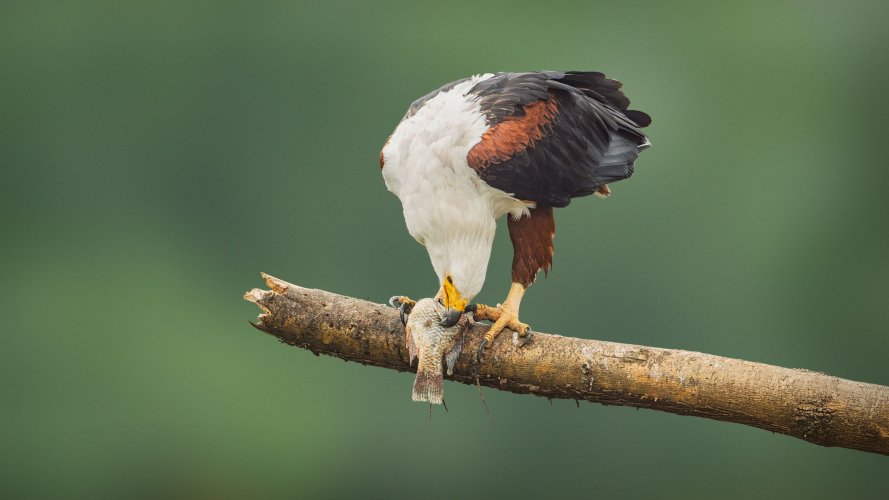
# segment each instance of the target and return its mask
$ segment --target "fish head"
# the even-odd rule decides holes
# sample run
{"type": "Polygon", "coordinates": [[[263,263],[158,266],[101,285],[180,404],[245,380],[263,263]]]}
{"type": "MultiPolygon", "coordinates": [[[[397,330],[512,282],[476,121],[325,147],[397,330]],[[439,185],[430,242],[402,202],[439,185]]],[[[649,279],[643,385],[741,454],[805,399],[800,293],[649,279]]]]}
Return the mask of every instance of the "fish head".
{"type": "Polygon", "coordinates": [[[408,325],[412,330],[419,329],[426,331],[437,327],[442,328],[442,320],[446,317],[447,309],[442,303],[437,300],[430,298],[425,298],[417,301],[410,313],[408,317],[408,325]]]}

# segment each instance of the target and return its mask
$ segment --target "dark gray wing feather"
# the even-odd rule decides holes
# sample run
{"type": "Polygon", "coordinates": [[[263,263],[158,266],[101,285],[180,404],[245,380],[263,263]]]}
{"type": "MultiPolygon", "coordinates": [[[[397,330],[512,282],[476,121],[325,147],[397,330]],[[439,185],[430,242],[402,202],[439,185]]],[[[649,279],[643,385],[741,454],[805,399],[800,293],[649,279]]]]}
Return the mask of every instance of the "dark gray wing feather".
{"type": "Polygon", "coordinates": [[[600,72],[535,72],[531,73],[502,73],[476,84],[470,92],[478,95],[481,107],[490,128],[508,119],[518,119],[525,115],[525,107],[547,99],[554,100],[558,110],[542,137],[508,158],[477,169],[479,176],[490,185],[512,194],[518,198],[557,207],[569,205],[571,198],[592,194],[604,185],[627,178],[633,173],[635,161],[640,151],[650,144],[640,129],[651,122],[649,115],[639,111],[628,110],[629,100],[620,90],[621,83],[607,78],[600,72]]]}

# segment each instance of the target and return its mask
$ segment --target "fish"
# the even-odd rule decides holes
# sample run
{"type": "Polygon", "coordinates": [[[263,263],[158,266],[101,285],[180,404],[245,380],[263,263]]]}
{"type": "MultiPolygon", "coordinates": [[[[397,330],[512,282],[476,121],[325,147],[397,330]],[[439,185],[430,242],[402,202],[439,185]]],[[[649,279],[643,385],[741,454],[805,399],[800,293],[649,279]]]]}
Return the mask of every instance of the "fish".
{"type": "Polygon", "coordinates": [[[443,396],[443,357],[447,367],[447,374],[452,376],[455,363],[462,349],[467,322],[463,319],[452,327],[444,327],[441,323],[447,311],[443,305],[435,299],[419,299],[410,311],[405,329],[410,361],[412,365],[415,358],[419,358],[412,394],[413,401],[442,404],[443,396]]]}

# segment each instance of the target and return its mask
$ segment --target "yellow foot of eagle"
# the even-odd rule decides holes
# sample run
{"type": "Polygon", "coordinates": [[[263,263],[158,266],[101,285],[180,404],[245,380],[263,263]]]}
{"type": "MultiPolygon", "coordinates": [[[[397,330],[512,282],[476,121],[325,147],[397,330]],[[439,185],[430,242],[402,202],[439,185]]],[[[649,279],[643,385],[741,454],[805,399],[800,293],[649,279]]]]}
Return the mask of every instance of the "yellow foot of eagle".
{"type": "Polygon", "coordinates": [[[488,306],[480,304],[469,306],[475,320],[487,320],[493,323],[481,342],[476,355],[478,361],[481,357],[482,350],[493,343],[494,338],[506,327],[515,332],[513,339],[517,347],[522,347],[530,341],[532,332],[531,328],[526,324],[519,321],[518,315],[520,302],[525,290],[524,286],[514,283],[505,302],[495,307],[488,306]]]}

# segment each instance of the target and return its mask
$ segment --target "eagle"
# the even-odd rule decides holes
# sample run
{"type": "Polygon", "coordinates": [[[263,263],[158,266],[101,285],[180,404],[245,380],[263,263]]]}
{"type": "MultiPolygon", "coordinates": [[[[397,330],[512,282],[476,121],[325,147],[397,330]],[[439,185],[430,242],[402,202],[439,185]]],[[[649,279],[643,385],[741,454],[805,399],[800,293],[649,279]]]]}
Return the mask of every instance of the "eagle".
{"type": "MultiPolygon", "coordinates": [[[[386,187],[400,199],[409,235],[426,248],[439,283],[435,298],[447,308],[441,324],[452,327],[468,312],[476,319],[493,322],[479,346],[478,356],[505,327],[513,331],[520,347],[530,338],[531,328],[518,320],[522,296],[541,270],[548,272],[553,260],[555,228],[553,209],[567,206],[573,198],[590,195],[611,196],[610,184],[631,177],[638,154],[651,144],[641,129],[652,123],[647,113],[628,109],[630,102],[621,90],[621,83],[598,72],[542,71],[487,73],[451,82],[414,101],[383,147],[380,156],[380,166],[386,187]],[[514,250],[511,287],[505,300],[496,307],[470,303],[484,285],[498,218],[508,214],[507,227],[514,250]]],[[[389,302],[409,310],[415,301],[398,295],[389,302]]]]}

